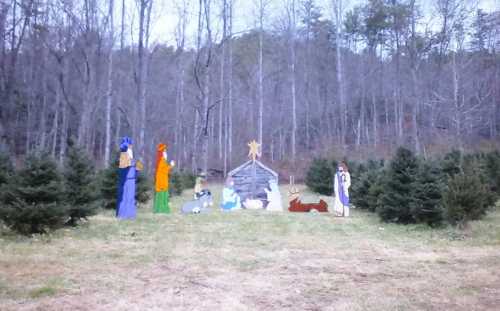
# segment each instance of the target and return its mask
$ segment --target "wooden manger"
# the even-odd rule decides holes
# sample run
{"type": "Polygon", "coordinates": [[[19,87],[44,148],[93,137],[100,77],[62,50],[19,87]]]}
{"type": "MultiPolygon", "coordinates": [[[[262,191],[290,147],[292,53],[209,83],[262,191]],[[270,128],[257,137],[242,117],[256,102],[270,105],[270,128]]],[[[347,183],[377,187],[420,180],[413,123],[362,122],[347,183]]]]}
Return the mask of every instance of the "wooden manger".
{"type": "Polygon", "coordinates": [[[278,174],[257,160],[251,160],[231,171],[228,175],[233,179],[235,191],[237,192],[243,202],[247,199],[257,199],[262,201],[264,206],[267,206],[267,195],[264,189],[269,188],[269,181],[274,180],[278,183],[278,174]]]}

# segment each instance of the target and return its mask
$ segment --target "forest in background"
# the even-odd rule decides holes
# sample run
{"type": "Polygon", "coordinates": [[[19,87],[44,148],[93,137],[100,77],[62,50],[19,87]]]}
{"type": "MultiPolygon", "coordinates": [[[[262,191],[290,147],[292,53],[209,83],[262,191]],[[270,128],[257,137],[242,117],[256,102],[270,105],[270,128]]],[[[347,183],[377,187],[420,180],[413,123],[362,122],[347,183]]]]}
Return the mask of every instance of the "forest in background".
{"type": "Polygon", "coordinates": [[[402,144],[422,156],[455,148],[465,150],[498,145],[500,124],[500,11],[486,12],[477,9],[466,0],[435,0],[435,26],[426,25],[419,0],[368,0],[353,8],[345,9],[341,0],[332,0],[332,12],[326,12],[312,0],[281,0],[281,10],[271,22],[268,18],[270,1],[256,0],[255,27],[243,32],[233,31],[234,19],[246,12],[234,12],[234,0],[180,0],[171,2],[178,14],[174,46],[150,41],[150,33],[156,17],[151,13],[159,0],[80,0],[5,0],[0,3],[0,101],[0,144],[19,159],[35,151],[47,151],[62,163],[66,157],[69,138],[86,149],[99,166],[108,166],[122,135],[129,135],[136,141],[136,154],[145,161],[147,169],[153,167],[156,144],[166,142],[169,146],[169,157],[177,162],[178,167],[196,171],[211,168],[226,172],[246,159],[248,141],[255,138],[262,143],[264,161],[283,163],[333,153],[340,156],[351,153],[354,158],[384,157],[402,144]],[[136,10],[137,19],[132,26],[127,17],[130,10],[136,10]]]}

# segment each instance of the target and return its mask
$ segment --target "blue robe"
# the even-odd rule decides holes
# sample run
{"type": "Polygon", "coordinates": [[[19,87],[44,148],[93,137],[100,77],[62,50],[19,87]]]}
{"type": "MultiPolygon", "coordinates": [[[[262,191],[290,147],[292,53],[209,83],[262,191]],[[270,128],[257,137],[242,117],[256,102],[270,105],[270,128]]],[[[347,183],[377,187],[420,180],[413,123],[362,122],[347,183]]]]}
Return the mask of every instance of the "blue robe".
{"type": "Polygon", "coordinates": [[[136,205],[135,198],[136,178],[137,172],[134,165],[129,167],[119,169],[119,183],[118,194],[117,209],[116,216],[121,219],[134,219],[136,216],[136,205]]]}

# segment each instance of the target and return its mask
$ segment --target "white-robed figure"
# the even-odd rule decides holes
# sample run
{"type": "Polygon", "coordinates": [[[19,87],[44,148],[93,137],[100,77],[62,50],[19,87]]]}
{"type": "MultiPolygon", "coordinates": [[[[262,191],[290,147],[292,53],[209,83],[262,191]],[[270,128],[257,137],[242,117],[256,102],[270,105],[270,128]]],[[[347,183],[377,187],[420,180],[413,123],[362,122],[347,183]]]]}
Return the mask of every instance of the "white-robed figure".
{"type": "Polygon", "coordinates": [[[270,190],[266,189],[264,189],[267,195],[268,204],[266,209],[269,211],[282,211],[283,209],[282,205],[281,196],[278,185],[277,181],[273,179],[271,179],[270,181],[269,179],[269,184],[270,190]]]}
{"type": "Polygon", "coordinates": [[[349,188],[351,184],[351,179],[347,167],[346,163],[340,163],[338,167],[337,171],[334,177],[334,191],[335,195],[334,202],[334,211],[336,215],[340,216],[349,217],[349,188]]]}

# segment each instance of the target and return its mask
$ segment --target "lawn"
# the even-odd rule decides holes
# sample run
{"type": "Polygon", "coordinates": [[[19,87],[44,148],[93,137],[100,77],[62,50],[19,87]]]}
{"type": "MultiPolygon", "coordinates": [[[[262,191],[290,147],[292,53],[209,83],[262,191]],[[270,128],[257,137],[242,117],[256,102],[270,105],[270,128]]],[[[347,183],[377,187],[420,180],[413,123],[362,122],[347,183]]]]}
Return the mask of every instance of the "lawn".
{"type": "MultiPolygon", "coordinates": [[[[353,209],[352,218],[344,219],[325,214],[268,213],[264,211],[238,211],[230,213],[214,212],[210,214],[182,216],[178,213],[181,203],[190,198],[190,193],[172,199],[173,215],[153,215],[150,206],[142,207],[136,221],[117,221],[111,211],[102,212],[80,227],[58,231],[49,236],[19,237],[6,231],[0,232],[0,310],[326,310],[497,310],[500,306],[500,207],[493,211],[483,220],[474,222],[463,232],[450,227],[433,231],[424,226],[405,226],[382,224],[374,215],[353,209]]],[[[318,197],[303,190],[305,201],[317,200],[318,197]]],[[[214,186],[215,193],[220,194],[221,186],[214,186]]]]}

